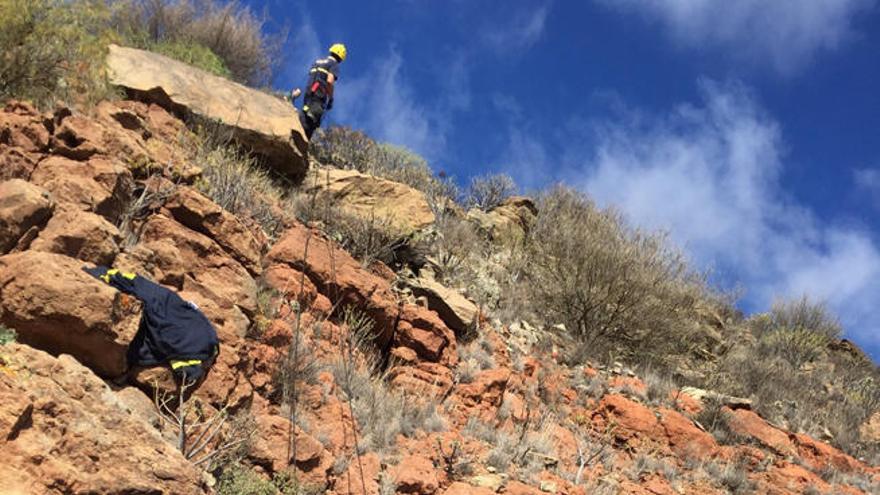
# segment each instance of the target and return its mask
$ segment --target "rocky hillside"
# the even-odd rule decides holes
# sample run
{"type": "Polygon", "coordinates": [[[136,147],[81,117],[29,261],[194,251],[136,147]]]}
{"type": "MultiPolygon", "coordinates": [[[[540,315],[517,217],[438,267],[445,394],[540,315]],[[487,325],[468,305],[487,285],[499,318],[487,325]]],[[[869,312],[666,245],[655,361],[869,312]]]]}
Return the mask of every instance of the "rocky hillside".
{"type": "MultiPolygon", "coordinates": [[[[207,80],[181,64],[173,67],[182,77],[143,84],[128,71],[117,81],[131,99],[104,102],[85,112],[61,107],[45,114],[24,102],[9,101],[0,115],[0,314],[4,344],[0,348],[0,493],[126,493],[541,494],[880,493],[880,469],[813,437],[768,422],[754,411],[751,401],[697,388],[680,387],[651,373],[640,375],[622,363],[562,361],[558,331],[489,319],[475,303],[422,268],[419,278],[405,274],[419,254],[396,251],[399,274],[378,259],[355,259],[336,227],[318,219],[303,224],[284,197],[238,198],[255,207],[244,207],[221,194],[216,165],[198,150],[204,138],[192,130],[210,121],[288,180],[304,176],[304,141],[294,119],[292,145],[275,130],[243,124],[226,105],[243,105],[217,95],[246,94],[248,89],[216,78],[214,91],[202,91],[186,81],[207,80]],[[139,304],[82,272],[81,267],[102,264],[145,275],[197,303],[218,329],[222,351],[204,383],[181,400],[165,368],[141,369],[123,379],[126,346],[138,327],[139,304]]],[[[438,221],[426,194],[402,183],[358,172],[315,167],[300,188],[305,199],[371,222],[378,215],[399,236],[411,238],[438,221]]],[[[536,206],[528,198],[512,198],[492,210],[460,214],[490,238],[521,237],[536,206]]],[[[111,61],[117,56],[156,57],[113,49],[111,61]]],[[[226,186],[245,183],[243,174],[226,186]]]]}

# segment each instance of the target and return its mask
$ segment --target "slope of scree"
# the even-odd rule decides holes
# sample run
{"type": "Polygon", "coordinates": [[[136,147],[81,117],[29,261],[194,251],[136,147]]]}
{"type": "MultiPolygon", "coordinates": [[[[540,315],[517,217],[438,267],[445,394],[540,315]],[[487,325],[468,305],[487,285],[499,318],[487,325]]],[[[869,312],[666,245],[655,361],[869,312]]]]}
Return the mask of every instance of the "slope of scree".
{"type": "MultiPolygon", "coordinates": [[[[749,409],[748,402],[674,387],[648,376],[640,378],[624,367],[558,364],[554,352],[533,344],[543,339],[542,331],[491,324],[478,315],[469,318],[478,331],[464,339],[461,317],[433,312],[425,300],[400,292],[395,273],[377,261],[366,268],[315,226],[306,226],[281,209],[283,228],[274,242],[250,218],[235,216],[204,195],[204,164],[193,162],[193,135],[179,120],[157,105],[125,101],[100,104],[90,117],[62,108],[46,115],[23,103],[9,102],[0,115],[0,322],[17,332],[18,343],[0,346],[0,488],[11,493],[242,493],[245,486],[291,493],[415,493],[419,494],[640,493],[876,493],[880,471],[816,439],[777,428],[749,409]],[[159,419],[152,402],[174,387],[165,368],[139,369],[125,389],[104,381],[123,372],[125,346],[137,327],[139,304],[80,272],[81,266],[99,263],[141,273],[195,301],[217,327],[222,342],[219,360],[192,398],[206,415],[228,412],[232,417],[214,443],[239,435],[248,441],[198,467],[176,452],[174,427],[159,419]]],[[[434,299],[449,289],[434,281],[434,299]]]]}

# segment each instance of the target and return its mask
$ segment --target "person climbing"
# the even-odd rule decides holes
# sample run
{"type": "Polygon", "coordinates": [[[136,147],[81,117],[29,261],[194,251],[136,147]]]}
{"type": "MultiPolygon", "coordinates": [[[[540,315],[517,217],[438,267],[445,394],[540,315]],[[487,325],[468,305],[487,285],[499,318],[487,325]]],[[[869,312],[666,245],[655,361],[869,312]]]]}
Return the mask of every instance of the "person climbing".
{"type": "Polygon", "coordinates": [[[82,267],[85,272],[121,291],[143,301],[143,311],[138,331],[129,345],[127,355],[129,370],[134,366],[150,366],[168,364],[178,382],[182,384],[192,384],[199,381],[206,373],[219,353],[219,343],[216,331],[210,322],[194,303],[184,300],[175,292],[133,273],[126,273],[100,266],[94,268],[82,267]]]}
{"type": "MultiPolygon", "coordinates": [[[[310,69],[302,108],[300,112],[300,120],[307,137],[310,139],[315,130],[320,127],[322,118],[325,112],[332,109],[334,100],[334,90],[335,84],[339,77],[338,72],[339,64],[345,60],[347,55],[347,50],[345,44],[337,43],[330,46],[328,56],[317,60],[313,63],[310,69]]],[[[298,87],[291,91],[291,102],[295,101],[302,92],[298,87]]]]}

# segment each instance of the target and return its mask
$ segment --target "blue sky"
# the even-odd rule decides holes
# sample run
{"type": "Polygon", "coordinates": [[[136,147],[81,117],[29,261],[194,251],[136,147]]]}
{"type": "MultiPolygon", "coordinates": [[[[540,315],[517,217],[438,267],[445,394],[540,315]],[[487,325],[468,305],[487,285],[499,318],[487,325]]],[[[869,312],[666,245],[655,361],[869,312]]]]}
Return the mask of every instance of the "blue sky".
{"type": "Polygon", "coordinates": [[[559,181],[581,188],[601,204],[619,207],[634,225],[668,230],[699,267],[712,270],[718,284],[743,288],[742,307],[748,312],[766,309],[775,297],[807,294],[826,301],[843,321],[849,336],[880,359],[880,100],[880,0],[624,0],[540,1],[392,0],[308,2],[269,0],[248,2],[257,10],[269,13],[271,29],[287,23],[291,34],[276,87],[300,86],[308,63],[336,40],[347,43],[349,50],[328,122],[363,129],[373,137],[407,146],[427,157],[433,166],[460,179],[489,172],[509,172],[526,190],[559,181]]]}

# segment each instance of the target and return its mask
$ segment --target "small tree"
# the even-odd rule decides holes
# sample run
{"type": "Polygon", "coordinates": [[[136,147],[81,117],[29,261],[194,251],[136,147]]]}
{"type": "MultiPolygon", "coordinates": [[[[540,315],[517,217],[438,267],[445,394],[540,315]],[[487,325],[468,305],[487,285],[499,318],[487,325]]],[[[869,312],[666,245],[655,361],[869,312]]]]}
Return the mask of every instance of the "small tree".
{"type": "Polygon", "coordinates": [[[479,176],[472,179],[466,192],[464,202],[467,207],[474,207],[486,211],[490,210],[498,206],[506,199],[516,193],[517,187],[514,180],[509,175],[501,173],[479,176]]]}

